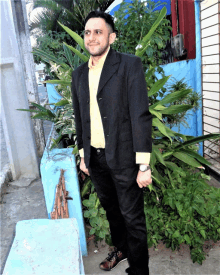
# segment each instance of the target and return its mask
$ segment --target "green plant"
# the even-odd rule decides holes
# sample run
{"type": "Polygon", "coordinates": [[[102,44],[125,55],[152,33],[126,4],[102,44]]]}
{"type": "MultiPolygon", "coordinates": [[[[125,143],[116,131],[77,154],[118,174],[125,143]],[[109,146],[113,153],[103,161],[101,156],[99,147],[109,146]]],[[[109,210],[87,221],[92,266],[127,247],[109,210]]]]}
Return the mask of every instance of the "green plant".
{"type": "Polygon", "coordinates": [[[186,165],[184,170],[178,166],[172,173],[173,183],[174,187],[166,181],[166,187],[157,199],[148,192],[145,192],[145,209],[148,237],[148,241],[149,247],[157,245],[159,240],[163,240],[167,247],[171,247],[172,250],[179,249],[180,244],[184,243],[189,244],[192,261],[201,264],[205,257],[202,247],[205,240],[211,239],[215,241],[219,240],[220,230],[220,209],[219,205],[220,199],[220,189],[209,186],[204,180],[210,178],[203,173],[194,171],[190,167],[186,165]]]}
{"type": "MultiPolygon", "coordinates": [[[[38,36],[36,40],[36,45],[37,46],[33,47],[33,52],[39,50],[45,53],[54,55],[58,59],[63,62],[66,62],[65,52],[64,51],[62,43],[63,41],[67,41],[68,44],[72,42],[69,36],[66,32],[60,32],[58,33],[54,31],[49,30],[44,36],[38,36]]],[[[42,55],[34,55],[34,61],[36,64],[40,64],[42,62],[46,65],[45,70],[44,68],[46,74],[51,76],[53,78],[57,76],[55,74],[51,72],[51,65],[49,62],[45,62],[45,60],[40,56],[42,55]]]]}
{"type": "MultiPolygon", "coordinates": [[[[72,46],[76,46],[75,40],[72,40],[70,36],[67,36],[63,30],[58,23],[58,21],[73,30],[77,33],[82,33],[84,27],[83,23],[88,13],[91,11],[99,8],[104,11],[115,1],[113,0],[98,0],[100,1],[94,0],[66,1],[54,0],[33,0],[32,9],[29,15],[29,28],[31,35],[37,39],[37,44],[34,48],[34,50],[38,49],[54,55],[60,59],[62,59],[63,52],[61,40],[72,46]],[[36,8],[38,12],[35,12],[36,8]]],[[[34,56],[35,63],[39,64],[40,62],[44,63],[40,56],[34,56]]],[[[50,66],[47,62],[46,65],[45,72],[50,75],[50,66]]]]}
{"type": "MultiPolygon", "coordinates": [[[[160,0],[156,3],[152,1],[142,1],[134,0],[132,3],[122,2],[118,11],[115,12],[114,15],[115,26],[119,33],[115,42],[112,46],[115,50],[126,53],[135,54],[137,48],[140,48],[142,40],[146,34],[150,31],[152,26],[158,17],[160,12],[159,10],[155,11],[153,10],[162,4],[166,4],[166,2],[161,3],[160,0]]],[[[153,32],[147,48],[145,50],[145,54],[141,57],[144,69],[144,70],[148,70],[149,66],[155,67],[162,63],[162,54],[167,42],[170,38],[170,33],[172,29],[170,25],[170,21],[163,17],[156,29],[153,32]]]]}
{"type": "Polygon", "coordinates": [[[86,205],[86,209],[84,213],[84,217],[90,220],[89,221],[89,222],[92,227],[92,228],[89,233],[91,235],[95,235],[96,237],[96,241],[104,239],[108,242],[109,245],[111,245],[111,240],[109,228],[109,223],[107,220],[106,215],[106,211],[101,207],[100,202],[97,196],[97,193],[91,193],[89,197],[89,199],[84,199],[82,202],[85,207],[86,205]]]}

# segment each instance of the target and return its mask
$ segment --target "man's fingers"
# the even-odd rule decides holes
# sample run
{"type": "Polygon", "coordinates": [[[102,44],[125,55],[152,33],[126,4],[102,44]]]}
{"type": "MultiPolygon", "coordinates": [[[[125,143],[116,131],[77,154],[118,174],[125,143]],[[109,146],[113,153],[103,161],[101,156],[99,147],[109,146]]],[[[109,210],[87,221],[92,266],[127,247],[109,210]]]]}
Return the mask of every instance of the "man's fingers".
{"type": "Polygon", "coordinates": [[[137,182],[140,188],[143,188],[145,186],[143,184],[138,181],[137,182]]]}
{"type": "Polygon", "coordinates": [[[138,184],[140,188],[146,187],[152,183],[152,178],[150,182],[141,182],[137,181],[138,184]]]}
{"type": "Polygon", "coordinates": [[[85,174],[90,175],[88,169],[87,169],[83,171],[85,174]]]}
{"type": "Polygon", "coordinates": [[[88,170],[87,175],[91,176],[90,175],[89,172],[88,170]]]}

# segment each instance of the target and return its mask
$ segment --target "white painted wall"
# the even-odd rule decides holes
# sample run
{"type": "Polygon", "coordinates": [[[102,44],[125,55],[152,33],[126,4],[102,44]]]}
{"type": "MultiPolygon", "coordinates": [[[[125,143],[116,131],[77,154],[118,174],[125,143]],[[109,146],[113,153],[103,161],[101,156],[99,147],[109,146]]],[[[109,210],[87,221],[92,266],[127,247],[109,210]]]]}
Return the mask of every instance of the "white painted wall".
{"type": "MultiPolygon", "coordinates": [[[[220,24],[219,19],[220,3],[216,0],[206,0],[201,3],[201,22],[202,54],[202,79],[203,101],[203,133],[206,134],[217,132],[220,132],[220,69],[219,65],[220,61],[220,24]]],[[[210,156],[220,161],[220,146],[217,142],[204,141],[204,155],[208,154],[210,156]]],[[[218,170],[220,170],[220,164],[212,159],[209,159],[218,170]]]]}
{"type": "Polygon", "coordinates": [[[29,109],[27,90],[27,86],[25,80],[26,77],[19,48],[19,42],[16,35],[16,30],[14,24],[11,2],[9,1],[0,1],[1,13],[1,34],[4,39],[1,39],[1,59],[0,63],[1,73],[1,114],[7,148],[13,179],[15,180],[21,177],[26,178],[39,178],[39,163],[32,122],[30,117],[30,113],[16,110],[17,109],[29,109]]]}

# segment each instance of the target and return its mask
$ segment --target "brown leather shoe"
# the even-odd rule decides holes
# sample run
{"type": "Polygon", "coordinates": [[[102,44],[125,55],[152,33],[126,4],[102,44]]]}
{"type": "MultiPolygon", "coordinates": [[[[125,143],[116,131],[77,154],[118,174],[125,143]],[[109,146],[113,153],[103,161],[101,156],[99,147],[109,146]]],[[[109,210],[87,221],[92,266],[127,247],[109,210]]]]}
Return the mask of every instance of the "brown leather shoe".
{"type": "Polygon", "coordinates": [[[109,271],[113,270],[119,263],[127,259],[127,258],[122,252],[117,250],[117,248],[114,248],[114,251],[110,253],[108,253],[108,257],[102,262],[101,262],[99,266],[101,270],[109,271]]]}

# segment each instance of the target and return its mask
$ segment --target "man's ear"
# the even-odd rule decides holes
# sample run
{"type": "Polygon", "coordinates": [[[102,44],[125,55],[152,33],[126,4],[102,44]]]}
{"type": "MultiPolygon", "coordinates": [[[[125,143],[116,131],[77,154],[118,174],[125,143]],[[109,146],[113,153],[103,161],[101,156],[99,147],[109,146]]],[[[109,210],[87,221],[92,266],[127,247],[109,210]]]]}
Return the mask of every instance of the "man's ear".
{"type": "Polygon", "coordinates": [[[110,44],[114,43],[114,42],[116,38],[116,32],[115,34],[114,32],[110,34],[109,38],[109,42],[110,44]]]}

